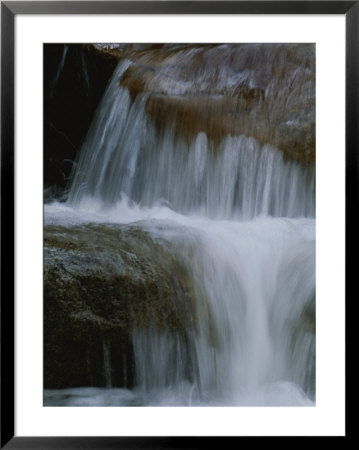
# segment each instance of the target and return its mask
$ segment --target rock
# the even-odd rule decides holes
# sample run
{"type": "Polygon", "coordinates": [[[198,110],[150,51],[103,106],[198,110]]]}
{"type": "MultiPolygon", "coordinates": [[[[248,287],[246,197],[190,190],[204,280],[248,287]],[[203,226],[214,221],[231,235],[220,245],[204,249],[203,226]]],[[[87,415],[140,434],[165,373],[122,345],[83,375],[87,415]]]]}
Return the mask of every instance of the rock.
{"type": "Polygon", "coordinates": [[[193,306],[194,292],[190,275],[182,262],[174,257],[168,245],[157,242],[146,232],[137,227],[92,225],[74,227],[46,226],[44,234],[44,388],[61,388],[81,386],[106,386],[108,382],[105,368],[107,356],[111,370],[111,383],[115,386],[130,387],[134,384],[133,365],[132,336],[133,330],[157,330],[180,335],[193,326],[193,306]]]}
{"type": "Polygon", "coordinates": [[[217,143],[227,135],[244,135],[254,137],[261,145],[268,144],[275,146],[283,152],[286,159],[298,162],[305,166],[314,164],[315,158],[315,46],[308,44],[282,44],[182,45],[178,44],[153,48],[149,46],[137,49],[122,48],[121,56],[129,57],[133,63],[126,71],[120,82],[121,86],[128,89],[133,99],[139,94],[147,91],[150,95],[145,109],[161,133],[166,126],[175,124],[177,133],[192,140],[200,132],[205,132],[210,140],[217,143]]]}

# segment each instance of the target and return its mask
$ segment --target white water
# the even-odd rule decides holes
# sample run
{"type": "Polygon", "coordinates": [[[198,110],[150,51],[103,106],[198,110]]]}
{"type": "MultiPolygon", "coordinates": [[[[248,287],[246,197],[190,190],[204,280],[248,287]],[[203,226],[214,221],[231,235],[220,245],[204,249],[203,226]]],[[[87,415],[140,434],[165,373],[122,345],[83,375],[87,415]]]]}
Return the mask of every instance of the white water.
{"type": "MultiPolygon", "coordinates": [[[[70,405],[265,405],[313,405],[315,397],[315,231],[314,172],[301,169],[297,164],[284,162],[280,152],[268,146],[261,148],[253,138],[227,136],[215,151],[202,132],[189,147],[168,128],[158,137],[145,112],[146,95],[138,96],[132,104],[126,90],[119,88],[119,79],[130,63],[126,60],[118,68],[103,99],[81,153],[67,204],[54,203],[45,206],[45,224],[115,223],[140,226],[162,245],[170,241],[176,254],[188,266],[196,287],[195,316],[197,320],[196,326],[183,331],[184,335],[160,331],[155,327],[132,331],[136,385],[133,390],[114,388],[82,388],[45,392],[45,404],[70,405]]],[[[109,372],[109,350],[106,346],[104,366],[109,372]]]]}

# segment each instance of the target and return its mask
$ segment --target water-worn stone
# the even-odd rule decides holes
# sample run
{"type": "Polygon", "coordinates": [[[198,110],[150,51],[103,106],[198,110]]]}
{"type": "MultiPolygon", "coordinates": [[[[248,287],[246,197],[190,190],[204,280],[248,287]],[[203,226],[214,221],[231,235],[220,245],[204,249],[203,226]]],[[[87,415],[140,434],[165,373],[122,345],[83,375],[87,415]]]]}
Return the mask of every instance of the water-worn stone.
{"type": "Polygon", "coordinates": [[[149,234],[137,227],[92,225],[74,227],[46,226],[44,233],[44,382],[45,388],[63,388],[72,386],[106,386],[105,360],[106,352],[110,355],[111,380],[114,385],[131,387],[133,383],[133,359],[131,337],[134,329],[165,330],[171,333],[180,333],[192,326],[194,293],[190,275],[182,262],[174,257],[169,248],[163,243],[157,242],[149,234]]]}
{"type": "Polygon", "coordinates": [[[315,46],[310,44],[255,44],[211,45],[182,45],[176,44],[159,47],[131,48],[125,46],[115,51],[118,58],[127,57],[133,61],[124,74],[120,81],[121,86],[128,89],[133,100],[138,94],[145,92],[150,94],[146,107],[148,113],[156,125],[159,132],[163,131],[167,126],[174,126],[179,134],[192,139],[200,132],[204,131],[211,140],[218,142],[227,135],[244,135],[254,137],[261,145],[270,144],[281,150],[287,160],[296,161],[305,166],[315,162],[315,46]]]}

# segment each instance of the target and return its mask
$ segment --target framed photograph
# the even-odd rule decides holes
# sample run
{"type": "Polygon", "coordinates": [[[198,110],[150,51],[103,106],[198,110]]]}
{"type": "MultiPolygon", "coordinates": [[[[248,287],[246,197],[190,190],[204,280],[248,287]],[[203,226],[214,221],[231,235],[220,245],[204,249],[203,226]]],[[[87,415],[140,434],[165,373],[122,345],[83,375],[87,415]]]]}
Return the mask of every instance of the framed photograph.
{"type": "Polygon", "coordinates": [[[1,448],[197,448],[247,437],[348,437],[346,362],[347,345],[346,300],[353,288],[355,269],[351,263],[356,231],[351,212],[357,203],[358,101],[358,41],[359,9],[358,2],[243,2],[239,1],[19,2],[1,2],[1,448]]]}

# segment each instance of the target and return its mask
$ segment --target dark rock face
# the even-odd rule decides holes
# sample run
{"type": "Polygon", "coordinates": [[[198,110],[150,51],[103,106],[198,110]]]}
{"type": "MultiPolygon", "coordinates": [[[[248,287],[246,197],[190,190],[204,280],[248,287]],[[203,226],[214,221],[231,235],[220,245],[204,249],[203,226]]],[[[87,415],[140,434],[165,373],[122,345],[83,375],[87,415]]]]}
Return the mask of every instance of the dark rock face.
{"type": "Polygon", "coordinates": [[[102,97],[108,81],[117,65],[117,59],[113,56],[102,52],[94,47],[80,44],[44,44],[44,184],[45,188],[52,186],[52,191],[48,194],[59,196],[67,186],[73,163],[85,137],[97,106],[102,97]]]}
{"type": "Polygon", "coordinates": [[[131,339],[133,330],[157,330],[182,335],[192,325],[194,292],[190,275],[180,260],[176,259],[165,244],[154,241],[148,233],[133,227],[117,226],[90,225],[68,228],[56,226],[45,227],[44,249],[44,388],[61,388],[81,386],[107,386],[109,375],[106,371],[107,357],[112,386],[132,387],[134,382],[134,365],[131,339]]]}

